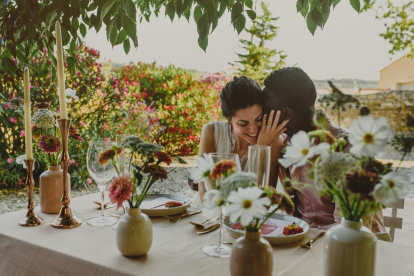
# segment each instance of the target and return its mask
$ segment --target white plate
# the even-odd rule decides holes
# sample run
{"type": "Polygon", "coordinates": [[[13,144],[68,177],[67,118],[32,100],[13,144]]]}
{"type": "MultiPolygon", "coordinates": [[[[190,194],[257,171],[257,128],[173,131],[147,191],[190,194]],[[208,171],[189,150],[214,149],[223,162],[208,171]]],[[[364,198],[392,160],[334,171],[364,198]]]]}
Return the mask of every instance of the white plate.
{"type": "Polygon", "coordinates": [[[180,195],[160,194],[148,194],[142,203],[140,207],[143,213],[144,213],[151,217],[156,217],[160,216],[173,215],[185,212],[191,203],[191,200],[185,197],[180,195]],[[183,203],[183,206],[169,208],[165,208],[163,204],[168,201],[178,201],[183,203]]]}
{"type": "MultiPolygon", "coordinates": [[[[291,216],[283,214],[278,213],[274,213],[270,218],[280,220],[282,225],[267,235],[261,235],[272,244],[284,244],[293,243],[298,241],[302,239],[307,232],[308,232],[310,228],[309,224],[302,220],[298,218],[291,216]],[[303,232],[298,234],[290,235],[286,236],[282,234],[276,236],[272,236],[276,230],[282,232],[285,224],[292,224],[293,222],[303,228],[303,232]]],[[[244,233],[244,230],[239,230],[233,229],[229,226],[232,225],[229,220],[229,217],[226,217],[224,221],[224,225],[227,230],[232,237],[237,238],[241,237],[244,233]]]]}

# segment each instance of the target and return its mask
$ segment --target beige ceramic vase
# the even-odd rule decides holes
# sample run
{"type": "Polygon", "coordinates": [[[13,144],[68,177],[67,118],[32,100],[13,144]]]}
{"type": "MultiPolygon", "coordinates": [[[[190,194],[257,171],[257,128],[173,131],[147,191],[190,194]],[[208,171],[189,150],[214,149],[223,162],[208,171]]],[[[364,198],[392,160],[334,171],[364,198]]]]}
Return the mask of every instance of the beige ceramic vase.
{"type": "Polygon", "coordinates": [[[376,245],[376,236],[367,228],[362,225],[362,220],[357,222],[348,220],[342,218],[341,223],[330,228],[326,233],[324,259],[324,276],[374,276],[376,245]]]}
{"type": "Polygon", "coordinates": [[[123,215],[120,219],[119,224],[117,229],[116,238],[117,246],[119,250],[124,256],[131,257],[141,256],[146,254],[150,249],[152,245],[153,234],[152,225],[150,218],[145,214],[141,213],[141,209],[137,208],[129,208],[127,214],[123,215]]]}
{"type": "MultiPolygon", "coordinates": [[[[50,166],[48,170],[44,172],[40,175],[40,204],[42,213],[51,214],[58,214],[62,206],[63,184],[63,170],[58,166],[50,166]]],[[[69,183],[68,188],[70,194],[70,178],[68,173],[67,178],[69,183]]]]}
{"type": "Polygon", "coordinates": [[[232,250],[230,262],[230,272],[232,276],[249,276],[253,275],[270,276],[272,275],[273,263],[273,249],[267,240],[261,237],[260,232],[253,232],[245,231],[245,235],[237,240],[232,250]]]}

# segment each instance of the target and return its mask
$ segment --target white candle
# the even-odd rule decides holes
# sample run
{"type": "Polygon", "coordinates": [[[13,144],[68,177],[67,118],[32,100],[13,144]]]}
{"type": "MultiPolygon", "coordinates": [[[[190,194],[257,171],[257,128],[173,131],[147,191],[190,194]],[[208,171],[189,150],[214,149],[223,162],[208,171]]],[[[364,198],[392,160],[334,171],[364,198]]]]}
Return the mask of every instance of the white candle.
{"type": "Polygon", "coordinates": [[[57,58],[57,63],[58,85],[59,104],[61,119],[67,119],[66,99],[65,90],[64,66],[63,59],[63,49],[62,44],[61,29],[59,21],[56,21],[55,27],[56,33],[57,58]]]}
{"type": "Polygon", "coordinates": [[[24,97],[25,119],[25,143],[27,160],[33,160],[32,139],[31,123],[30,92],[30,85],[29,68],[25,66],[24,71],[24,97]]]}

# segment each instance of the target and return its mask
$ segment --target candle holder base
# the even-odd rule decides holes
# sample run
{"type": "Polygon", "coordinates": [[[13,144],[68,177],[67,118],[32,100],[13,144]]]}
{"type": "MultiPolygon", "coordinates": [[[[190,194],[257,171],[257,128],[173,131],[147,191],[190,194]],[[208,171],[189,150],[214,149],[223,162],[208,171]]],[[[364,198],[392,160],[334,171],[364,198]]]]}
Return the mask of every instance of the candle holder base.
{"type": "Polygon", "coordinates": [[[52,228],[68,229],[75,228],[81,225],[82,221],[75,216],[72,212],[71,208],[68,206],[62,206],[61,210],[58,217],[51,223],[52,228]]]}
{"type": "Polygon", "coordinates": [[[36,215],[34,211],[32,209],[31,211],[29,210],[24,218],[23,218],[17,223],[21,226],[30,227],[41,225],[44,224],[44,220],[36,215]]]}

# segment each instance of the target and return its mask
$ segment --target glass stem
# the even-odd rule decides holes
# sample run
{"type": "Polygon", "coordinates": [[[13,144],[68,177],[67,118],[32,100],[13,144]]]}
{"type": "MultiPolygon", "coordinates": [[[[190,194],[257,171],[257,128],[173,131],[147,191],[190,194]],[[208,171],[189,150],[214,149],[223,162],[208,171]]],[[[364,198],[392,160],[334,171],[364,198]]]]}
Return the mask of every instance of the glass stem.
{"type": "Polygon", "coordinates": [[[221,207],[220,222],[219,230],[219,234],[218,247],[221,248],[222,246],[222,233],[223,217],[223,207],[221,207]]]}
{"type": "Polygon", "coordinates": [[[104,215],[104,194],[105,188],[101,186],[99,186],[99,187],[101,194],[101,216],[102,218],[106,217],[104,215]]]}

